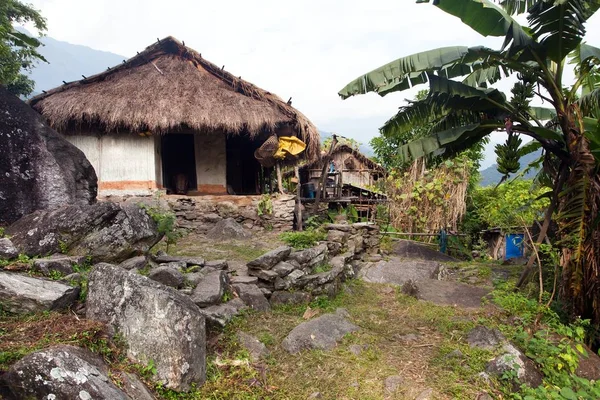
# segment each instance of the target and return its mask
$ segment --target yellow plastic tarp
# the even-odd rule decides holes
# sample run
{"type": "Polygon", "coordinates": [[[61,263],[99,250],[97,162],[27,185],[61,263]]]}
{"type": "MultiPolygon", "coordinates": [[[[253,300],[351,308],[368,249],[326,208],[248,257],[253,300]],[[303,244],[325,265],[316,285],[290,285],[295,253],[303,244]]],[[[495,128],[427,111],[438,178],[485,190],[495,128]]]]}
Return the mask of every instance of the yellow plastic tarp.
{"type": "Polygon", "coordinates": [[[306,144],[297,137],[279,137],[278,142],[278,149],[273,157],[277,159],[285,159],[288,154],[294,156],[299,154],[306,149],[306,144]]]}

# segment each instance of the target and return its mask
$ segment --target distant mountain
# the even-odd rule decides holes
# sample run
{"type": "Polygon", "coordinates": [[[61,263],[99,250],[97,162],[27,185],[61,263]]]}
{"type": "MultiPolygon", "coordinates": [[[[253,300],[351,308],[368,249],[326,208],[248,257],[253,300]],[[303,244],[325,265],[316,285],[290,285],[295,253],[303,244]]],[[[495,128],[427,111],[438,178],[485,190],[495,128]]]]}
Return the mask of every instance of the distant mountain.
{"type": "MultiPolygon", "coordinates": [[[[503,176],[497,171],[497,164],[493,164],[493,165],[481,171],[480,170],[481,177],[480,186],[489,186],[498,184],[503,176]]],[[[520,161],[521,167],[522,167],[520,172],[524,170],[529,164],[537,159],[541,156],[542,150],[540,150],[522,157],[520,161]]],[[[537,174],[539,170],[531,170],[523,176],[523,179],[533,179],[537,174]]]]}
{"type": "MultiPolygon", "coordinates": [[[[373,150],[368,144],[364,144],[359,142],[359,151],[364,155],[367,157],[371,158],[375,155],[373,150]]],[[[321,141],[322,143],[333,135],[333,132],[327,132],[319,130],[320,135],[321,137],[321,141]]],[[[339,133],[338,136],[340,136],[339,133]]]]}
{"type": "MultiPolygon", "coordinates": [[[[44,56],[49,63],[39,62],[30,75],[35,82],[34,94],[39,94],[44,90],[48,90],[61,85],[64,81],[68,82],[76,80],[82,79],[82,75],[90,76],[103,71],[120,63],[127,57],[108,52],[96,50],[82,45],[76,45],[61,41],[49,37],[45,37],[40,40],[45,45],[37,49],[39,53],[44,56]]],[[[30,34],[22,28],[21,30],[30,34]]]]}

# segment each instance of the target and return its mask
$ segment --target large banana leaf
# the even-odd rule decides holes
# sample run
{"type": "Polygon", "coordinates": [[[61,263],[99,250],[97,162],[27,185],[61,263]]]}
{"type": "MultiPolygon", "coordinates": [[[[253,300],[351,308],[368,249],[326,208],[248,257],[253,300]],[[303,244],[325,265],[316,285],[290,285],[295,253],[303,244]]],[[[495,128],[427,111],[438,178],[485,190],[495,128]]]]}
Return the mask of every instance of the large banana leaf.
{"type": "Polygon", "coordinates": [[[562,62],[570,52],[577,48],[585,34],[585,23],[600,7],[600,0],[558,0],[554,1],[538,1],[529,10],[528,20],[536,38],[545,50],[547,56],[552,60],[558,63],[562,62]]]}
{"type": "Polygon", "coordinates": [[[339,95],[344,99],[357,94],[362,94],[373,91],[383,96],[392,91],[399,91],[407,89],[417,84],[426,82],[426,72],[430,72],[444,70],[443,75],[449,78],[463,75],[467,73],[464,69],[456,67],[457,64],[470,64],[492,55],[499,55],[499,53],[481,46],[472,47],[458,46],[452,46],[418,53],[397,59],[374,70],[352,81],[339,91],[339,95]]]}
{"type": "Polygon", "coordinates": [[[581,108],[583,115],[589,115],[596,111],[600,109],[600,88],[596,88],[596,89],[588,93],[583,95],[577,100],[577,105],[581,108]]]}
{"type": "Polygon", "coordinates": [[[552,108],[548,108],[536,106],[532,106],[529,110],[529,114],[533,117],[539,120],[544,121],[550,120],[556,118],[556,110],[552,108]]]}
{"type": "MultiPolygon", "coordinates": [[[[523,27],[504,10],[489,0],[434,0],[433,4],[444,11],[461,19],[466,24],[476,31],[484,36],[502,36],[509,37],[513,48],[522,48],[535,42],[523,27]]],[[[428,3],[430,0],[417,0],[417,3],[428,3]]],[[[505,47],[509,44],[507,40],[505,47]]]]}
{"type": "Polygon", "coordinates": [[[596,63],[600,62],[600,49],[596,47],[590,45],[586,43],[582,43],[579,48],[579,53],[578,51],[579,60],[577,60],[581,63],[591,58],[594,58],[596,63]]]}
{"type": "Polygon", "coordinates": [[[502,0],[500,3],[503,9],[510,15],[523,14],[539,0],[502,0]]]}
{"type": "Polygon", "coordinates": [[[426,156],[433,154],[440,154],[449,155],[463,150],[469,147],[489,134],[494,130],[502,126],[499,124],[483,124],[478,123],[454,128],[449,130],[438,132],[427,137],[415,140],[399,148],[399,155],[402,162],[408,162],[426,156]]]}
{"type": "MultiPolygon", "coordinates": [[[[496,89],[486,89],[476,88],[456,81],[433,75],[429,75],[429,94],[425,99],[413,102],[408,106],[401,108],[397,115],[388,120],[381,129],[381,133],[386,136],[401,134],[417,126],[423,126],[440,119],[452,112],[466,111],[472,114],[480,112],[496,115],[503,112],[509,115],[510,111],[507,107],[505,95],[496,89]]],[[[473,122],[473,115],[468,115],[468,122],[473,122]]],[[[460,118],[455,122],[463,122],[460,118]]]]}

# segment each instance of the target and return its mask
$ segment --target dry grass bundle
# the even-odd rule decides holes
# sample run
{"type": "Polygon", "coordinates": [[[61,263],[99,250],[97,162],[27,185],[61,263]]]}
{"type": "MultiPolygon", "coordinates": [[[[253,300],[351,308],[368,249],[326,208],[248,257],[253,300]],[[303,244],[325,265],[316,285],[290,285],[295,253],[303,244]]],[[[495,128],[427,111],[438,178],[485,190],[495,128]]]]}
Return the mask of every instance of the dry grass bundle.
{"type": "Polygon", "coordinates": [[[46,117],[52,127],[60,131],[73,130],[82,126],[96,126],[107,131],[122,131],[167,133],[187,128],[198,131],[215,130],[230,134],[244,133],[254,137],[262,133],[289,129],[307,144],[307,158],[311,159],[319,155],[320,137],[316,128],[303,114],[283,101],[279,97],[233,75],[205,59],[198,53],[171,37],[167,37],[122,64],[97,75],[63,85],[33,98],[30,105],[46,117]]]}
{"type": "Polygon", "coordinates": [[[424,233],[436,233],[443,228],[457,230],[458,224],[466,212],[466,195],[470,173],[469,160],[456,159],[452,161],[448,161],[431,170],[426,170],[425,160],[419,159],[413,163],[408,171],[400,175],[393,173],[389,176],[386,185],[386,192],[390,201],[390,222],[393,227],[401,232],[424,233]]]}

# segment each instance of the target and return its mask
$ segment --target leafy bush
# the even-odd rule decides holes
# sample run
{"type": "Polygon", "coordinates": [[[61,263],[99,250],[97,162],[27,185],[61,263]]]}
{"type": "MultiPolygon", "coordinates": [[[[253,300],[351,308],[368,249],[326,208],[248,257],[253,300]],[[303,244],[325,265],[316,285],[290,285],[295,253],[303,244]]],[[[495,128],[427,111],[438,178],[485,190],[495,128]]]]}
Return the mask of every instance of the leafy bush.
{"type": "MultiPolygon", "coordinates": [[[[587,356],[583,343],[590,324],[588,320],[577,320],[570,324],[564,324],[553,310],[519,293],[514,292],[513,288],[507,286],[493,292],[493,301],[511,314],[518,316],[516,324],[501,326],[501,330],[524,351],[526,355],[536,363],[544,375],[543,385],[533,388],[523,385],[519,393],[513,393],[509,384],[505,389],[510,398],[524,400],[547,399],[600,399],[600,381],[591,381],[576,376],[575,373],[581,356],[587,356]],[[540,324],[541,328],[532,332],[532,326],[536,320],[540,324]]],[[[548,298],[549,294],[545,293],[543,297],[548,298]]]]}
{"type": "Polygon", "coordinates": [[[168,253],[170,245],[174,245],[181,236],[181,235],[176,229],[176,217],[174,213],[170,211],[166,211],[158,207],[145,205],[146,204],[139,204],[140,208],[144,209],[149,216],[154,220],[157,226],[157,231],[165,237],[166,241],[166,250],[168,253]]]}
{"type": "Polygon", "coordinates": [[[261,197],[261,199],[257,205],[257,213],[259,216],[266,215],[271,215],[273,212],[273,206],[271,197],[267,194],[266,194],[261,197]]]}
{"type": "Polygon", "coordinates": [[[305,249],[313,246],[320,241],[325,240],[326,234],[319,230],[311,229],[299,232],[297,231],[291,232],[285,232],[280,235],[281,240],[290,246],[296,249],[305,249]]]}

